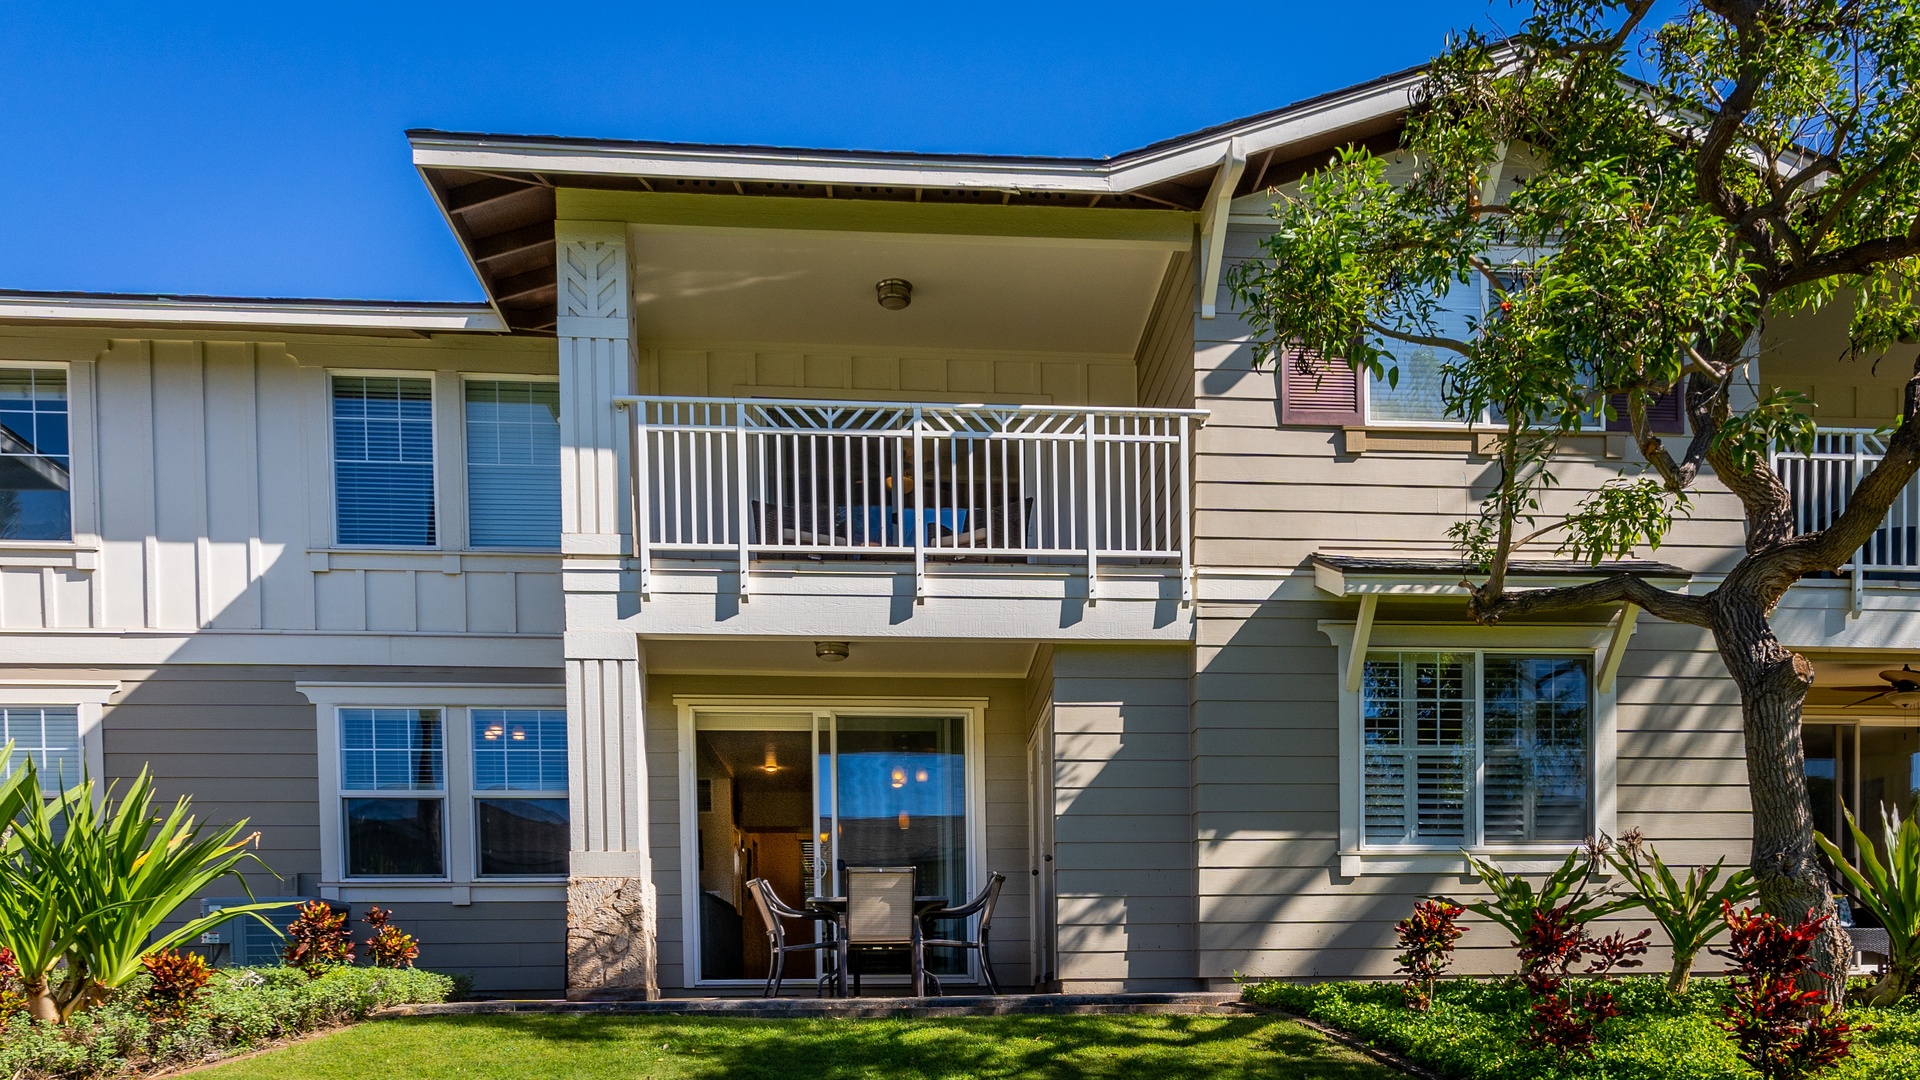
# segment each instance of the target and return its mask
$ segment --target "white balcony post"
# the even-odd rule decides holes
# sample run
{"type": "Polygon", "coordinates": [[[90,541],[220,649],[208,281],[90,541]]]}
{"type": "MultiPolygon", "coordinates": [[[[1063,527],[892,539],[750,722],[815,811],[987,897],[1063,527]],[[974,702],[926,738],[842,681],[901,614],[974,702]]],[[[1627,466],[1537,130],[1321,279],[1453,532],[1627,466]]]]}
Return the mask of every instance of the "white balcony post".
{"type": "Polygon", "coordinates": [[[577,597],[601,596],[625,571],[624,560],[647,550],[639,534],[629,538],[640,499],[632,467],[646,406],[632,402],[633,416],[622,415],[617,403],[632,392],[626,229],[621,222],[558,222],[556,228],[557,285],[556,330],[561,391],[562,579],[566,618],[563,646],[568,720],[571,841],[567,898],[567,995],[658,997],[655,952],[656,902],[647,837],[647,768],[641,729],[643,676],[637,636],[605,627],[581,626],[577,597]]]}
{"type": "Polygon", "coordinates": [[[1096,516],[1099,500],[1095,492],[1097,477],[1095,428],[1098,414],[1088,413],[1083,418],[1083,434],[1086,460],[1084,494],[1084,503],[1086,527],[1087,603],[1092,604],[1097,601],[1098,585],[1097,555],[1099,530],[1096,516]]]}
{"type": "Polygon", "coordinates": [[[924,520],[924,478],[921,474],[924,468],[923,448],[925,427],[922,409],[915,405],[912,415],[913,437],[913,462],[910,474],[914,477],[912,486],[913,498],[913,511],[911,523],[902,523],[902,529],[912,529],[916,603],[924,603],[926,592],[926,560],[925,539],[927,531],[924,520]]]}
{"type": "MultiPolygon", "coordinates": [[[[1850,580],[1849,618],[1858,618],[1864,606],[1864,565],[1867,546],[1864,545],[1853,553],[1850,580]]],[[[1865,437],[1862,433],[1853,432],[1848,437],[1852,452],[1852,469],[1848,479],[1849,498],[1853,489],[1857,487],[1864,472],[1864,458],[1863,449],[1865,437]]]]}
{"type": "Polygon", "coordinates": [[[1181,593],[1183,606],[1193,603],[1195,589],[1194,580],[1195,558],[1193,548],[1194,523],[1193,488],[1191,473],[1191,434],[1195,425],[1194,417],[1182,415],[1179,419],[1179,441],[1176,448],[1179,458],[1178,488],[1174,507],[1169,507],[1169,513],[1177,509],[1180,523],[1181,571],[1181,593]]]}
{"type": "Polygon", "coordinates": [[[647,402],[632,401],[624,404],[630,414],[632,441],[633,478],[630,486],[633,511],[633,553],[638,563],[639,589],[642,600],[651,599],[652,492],[650,485],[650,432],[648,427],[647,402]]]}
{"type": "Polygon", "coordinates": [[[747,423],[745,403],[735,403],[733,407],[735,459],[734,479],[736,495],[735,500],[735,525],[737,532],[738,594],[743,603],[749,597],[749,532],[747,526],[749,511],[748,484],[749,480],[747,423]]]}

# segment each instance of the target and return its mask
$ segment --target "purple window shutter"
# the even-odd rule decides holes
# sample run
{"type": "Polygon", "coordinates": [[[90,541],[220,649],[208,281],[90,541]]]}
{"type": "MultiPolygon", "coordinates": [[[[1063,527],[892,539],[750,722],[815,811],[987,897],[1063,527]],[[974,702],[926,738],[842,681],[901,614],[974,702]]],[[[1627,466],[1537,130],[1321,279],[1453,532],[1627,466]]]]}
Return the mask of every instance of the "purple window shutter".
{"type": "Polygon", "coordinates": [[[1289,345],[1279,350],[1277,360],[1280,377],[1282,424],[1309,426],[1358,426],[1364,422],[1363,376],[1342,360],[1328,358],[1316,351],[1289,345]]]}
{"type": "MultiPolygon", "coordinates": [[[[1684,378],[1677,386],[1648,402],[1647,411],[1650,432],[1657,434],[1682,434],[1686,431],[1685,418],[1684,392],[1686,384],[1684,378]]],[[[1615,394],[1609,400],[1615,416],[1607,421],[1606,430],[1610,432],[1631,432],[1631,425],[1626,394],[1615,394]]]]}

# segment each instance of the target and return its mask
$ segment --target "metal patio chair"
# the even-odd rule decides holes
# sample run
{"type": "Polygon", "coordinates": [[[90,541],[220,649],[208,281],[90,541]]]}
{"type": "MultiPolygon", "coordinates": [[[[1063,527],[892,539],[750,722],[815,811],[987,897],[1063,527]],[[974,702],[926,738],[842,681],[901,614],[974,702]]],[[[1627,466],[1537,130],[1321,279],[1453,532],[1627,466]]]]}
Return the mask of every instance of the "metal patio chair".
{"type": "Polygon", "coordinates": [[[974,897],[962,906],[933,909],[922,916],[923,922],[967,919],[978,913],[980,917],[977,933],[970,940],[965,935],[965,926],[963,921],[960,937],[951,938],[933,937],[923,930],[922,949],[944,948],[975,951],[979,954],[981,972],[991,994],[1000,993],[990,962],[988,947],[991,923],[999,894],[1007,876],[998,872],[991,872],[987,885],[974,897]]]}
{"type": "Polygon", "coordinates": [[[782,985],[786,956],[791,953],[818,952],[819,969],[815,980],[817,996],[826,996],[825,991],[829,986],[837,986],[840,954],[832,921],[825,921],[826,932],[820,941],[796,944],[787,943],[783,924],[785,920],[821,921],[817,915],[791,907],[782,902],[764,878],[749,879],[746,886],[764,922],[771,951],[769,971],[764,996],[770,998],[777,996],[782,985]]]}
{"type": "Polygon", "coordinates": [[[860,959],[866,954],[882,951],[906,951],[910,957],[913,996],[926,996],[926,977],[919,922],[915,915],[915,868],[910,867],[851,867],[847,869],[847,911],[841,938],[841,970],[852,978],[852,994],[860,994],[860,959]]]}

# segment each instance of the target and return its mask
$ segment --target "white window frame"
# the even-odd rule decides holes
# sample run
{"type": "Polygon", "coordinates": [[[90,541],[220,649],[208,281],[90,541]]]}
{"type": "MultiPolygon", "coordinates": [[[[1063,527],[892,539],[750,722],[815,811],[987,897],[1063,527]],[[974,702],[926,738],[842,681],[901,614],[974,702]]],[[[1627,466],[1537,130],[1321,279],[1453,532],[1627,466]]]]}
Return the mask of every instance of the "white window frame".
{"type": "Polygon", "coordinates": [[[348,902],[442,901],[461,906],[480,900],[565,900],[565,873],[547,877],[485,877],[478,875],[478,840],[474,801],[483,794],[474,788],[470,714],[471,709],[566,709],[565,688],[558,684],[410,684],[354,682],[299,682],[295,688],[316,707],[320,807],[321,897],[348,902]],[[341,784],[340,710],[355,708],[439,709],[445,732],[443,850],[446,873],[440,878],[348,876],[345,872],[344,797],[341,784]]]}
{"type": "MultiPolygon", "coordinates": [[[[689,987],[745,987],[762,985],[764,979],[695,979],[701,950],[699,909],[700,883],[696,724],[698,717],[740,716],[742,725],[759,725],[769,716],[787,717],[817,733],[822,722],[840,716],[915,717],[962,717],[964,724],[966,840],[968,851],[965,892],[971,898],[986,879],[987,856],[985,719],[987,699],[970,697],[938,698],[836,696],[832,697],[753,696],[749,697],[677,696],[672,700],[678,713],[678,735],[682,941],[682,968],[689,987]]],[[[967,960],[971,974],[977,961],[969,951],[967,960]]],[[[817,796],[820,784],[817,776],[813,785],[817,796]]],[[[883,977],[874,977],[876,984],[889,981],[883,977]]]]}
{"type": "Polygon", "coordinates": [[[564,519],[553,546],[543,547],[475,546],[472,539],[471,493],[467,442],[466,389],[469,382],[536,382],[553,384],[558,389],[560,382],[558,376],[524,373],[458,372],[459,395],[456,401],[459,455],[457,464],[462,512],[460,526],[461,549],[486,554],[554,554],[559,553],[565,526],[564,519]]]}
{"type": "Polygon", "coordinates": [[[120,681],[23,680],[0,683],[0,706],[19,707],[71,707],[76,709],[83,764],[88,777],[96,781],[96,797],[103,793],[106,780],[102,739],[100,733],[105,704],[122,689],[120,681]]]}
{"type": "MultiPolygon", "coordinates": [[[[439,552],[463,549],[466,527],[463,513],[456,525],[448,511],[444,471],[447,467],[442,411],[443,405],[442,371],[428,369],[388,369],[326,368],[323,373],[326,461],[327,549],[347,551],[439,552]],[[333,381],[337,378],[389,378],[425,381],[429,388],[430,443],[434,458],[430,472],[433,488],[430,502],[434,518],[435,543],[425,545],[399,544],[343,544],[340,535],[339,476],[335,430],[333,381]],[[457,529],[458,542],[449,542],[450,529],[457,529]]],[[[457,465],[464,475],[464,431],[456,441],[463,448],[457,465]]]]}
{"type": "Polygon", "coordinates": [[[12,564],[76,570],[87,574],[98,569],[101,545],[95,511],[93,447],[94,438],[92,381],[94,365],[93,361],[58,361],[0,358],[0,368],[58,370],[66,374],[69,453],[69,540],[0,539],[0,551],[12,564]]]}
{"type": "MultiPolygon", "coordinates": [[[[1617,693],[1605,667],[1613,658],[1604,656],[1615,629],[1607,624],[1468,626],[1456,624],[1373,624],[1360,646],[1368,652],[1459,652],[1587,656],[1592,697],[1590,729],[1590,824],[1595,831],[1618,836],[1617,769],[1618,740],[1617,693]]],[[[1339,687],[1339,873],[1347,879],[1370,874],[1464,874],[1470,872],[1460,850],[1498,859],[1504,867],[1521,872],[1544,872],[1558,866],[1580,843],[1564,841],[1459,845],[1370,845],[1365,842],[1365,793],[1362,688],[1349,690],[1343,680],[1339,687]]],[[[1339,673],[1350,671],[1356,636],[1355,622],[1328,620],[1318,626],[1337,648],[1339,673]]],[[[1480,785],[1476,776],[1474,802],[1478,803],[1480,785]]],[[[1482,676],[1476,663],[1476,681],[1482,676]]]]}

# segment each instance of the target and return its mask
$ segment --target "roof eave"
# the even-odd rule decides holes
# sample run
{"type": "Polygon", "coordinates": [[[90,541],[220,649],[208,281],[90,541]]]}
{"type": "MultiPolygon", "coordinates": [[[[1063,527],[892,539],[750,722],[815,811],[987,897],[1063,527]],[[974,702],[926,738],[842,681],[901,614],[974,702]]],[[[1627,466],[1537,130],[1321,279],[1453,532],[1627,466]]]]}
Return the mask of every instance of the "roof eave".
{"type": "Polygon", "coordinates": [[[488,304],[425,304],[304,299],[272,300],[214,297],[186,297],[107,294],[0,292],[0,322],[140,325],[147,326],[255,327],[319,332],[434,333],[505,333],[508,326],[488,304]]]}

